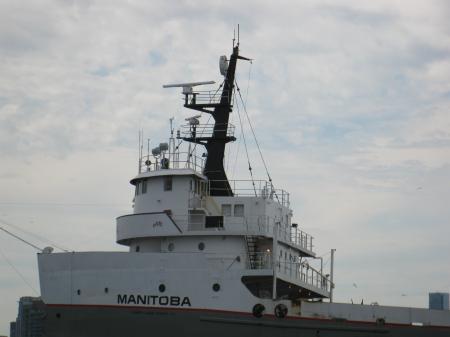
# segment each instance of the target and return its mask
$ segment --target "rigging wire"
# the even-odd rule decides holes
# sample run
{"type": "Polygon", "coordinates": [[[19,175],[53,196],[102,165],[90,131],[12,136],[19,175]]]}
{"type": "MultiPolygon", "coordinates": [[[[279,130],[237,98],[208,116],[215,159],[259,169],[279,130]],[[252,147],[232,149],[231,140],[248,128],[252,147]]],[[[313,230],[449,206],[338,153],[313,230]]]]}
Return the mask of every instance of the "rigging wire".
{"type": "MultiPolygon", "coordinates": [[[[245,105],[246,105],[248,97],[250,83],[252,66],[252,60],[250,60],[250,64],[247,81],[246,95],[245,100],[245,105]]],[[[240,147],[241,141],[241,137],[239,137],[238,145],[237,147],[234,165],[233,167],[232,176],[234,177],[235,172],[238,158],[240,147]]],[[[228,171],[228,166],[229,162],[227,165],[227,169],[228,171]]],[[[241,135],[243,131],[244,130],[241,130],[241,135]]]]}
{"type": "Polygon", "coordinates": [[[17,274],[24,282],[34,293],[38,295],[39,294],[37,290],[32,286],[30,282],[28,282],[26,278],[24,276],[12,263],[6,256],[0,248],[0,254],[8,265],[14,270],[17,274]]]}
{"type": "MultiPolygon", "coordinates": [[[[239,137],[239,139],[236,153],[235,158],[234,164],[232,172],[233,179],[235,177],[235,173],[237,165],[238,157],[240,150],[241,143],[242,139],[242,137],[239,137]]],[[[241,129],[241,133],[242,135],[242,131],[241,129]]]]}
{"type": "Polygon", "coordinates": [[[34,233],[30,231],[28,231],[16,225],[6,221],[5,220],[0,218],[0,223],[16,229],[35,238],[44,243],[50,244],[52,246],[59,249],[60,250],[65,252],[69,252],[69,250],[60,246],[54,242],[46,238],[34,233]]]}
{"type": "Polygon", "coordinates": [[[246,106],[241,94],[240,89],[236,81],[236,85],[238,93],[243,105],[244,111],[246,115],[247,119],[249,125],[254,138],[256,144],[262,161],[265,168],[265,170],[270,182],[272,183],[272,180],[270,175],[268,169],[267,165],[261,151],[260,146],[255,133],[251,122],[247,112],[246,106]]]}
{"type": "Polygon", "coordinates": [[[277,200],[279,203],[279,199],[277,194],[274,188],[273,182],[269,172],[268,167],[265,160],[263,155],[258,141],[252,124],[247,111],[245,103],[242,97],[240,89],[236,81],[235,80],[236,87],[243,106],[244,111],[254,139],[263,164],[266,172],[267,177],[268,177],[271,188],[274,193],[277,200]]]}
{"type": "Polygon", "coordinates": [[[40,248],[24,239],[16,235],[11,232],[0,226],[0,230],[4,231],[5,232],[9,235],[28,245],[41,252],[44,250],[40,248]]]}
{"type": "Polygon", "coordinates": [[[245,101],[245,105],[246,105],[248,97],[250,81],[251,77],[252,63],[253,65],[252,60],[250,60],[250,64],[248,76],[246,92],[245,101]]]}
{"type": "Polygon", "coordinates": [[[240,111],[239,104],[236,104],[239,120],[240,125],[241,129],[241,132],[244,144],[246,154],[248,163],[248,167],[250,174],[254,192],[255,193],[255,197],[257,197],[257,194],[254,179],[251,165],[246,141],[245,134],[243,131],[243,126],[240,111]]]}

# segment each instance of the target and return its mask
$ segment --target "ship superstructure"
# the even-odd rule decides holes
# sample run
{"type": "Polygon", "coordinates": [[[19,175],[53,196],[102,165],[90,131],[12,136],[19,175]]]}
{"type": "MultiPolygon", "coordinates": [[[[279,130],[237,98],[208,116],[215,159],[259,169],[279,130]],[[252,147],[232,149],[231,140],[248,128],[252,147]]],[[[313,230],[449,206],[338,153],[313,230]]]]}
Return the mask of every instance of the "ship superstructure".
{"type": "Polygon", "coordinates": [[[158,145],[145,155],[140,150],[138,175],[130,181],[135,188],[132,213],[117,218],[117,243],[130,247],[128,252],[39,253],[39,267],[42,297],[48,308],[47,336],[145,336],[151,332],[157,336],[290,336],[405,336],[431,336],[422,333],[433,331],[433,336],[450,336],[450,315],[409,310],[370,306],[352,307],[342,304],[329,303],[333,289],[333,274],[311,266],[315,257],[313,237],[294,223],[288,192],[275,188],[271,180],[229,180],[223,166],[226,144],[235,140],[234,128],[229,122],[229,115],[233,109],[236,63],[247,58],[240,56],[238,43],[229,58],[221,57],[220,67],[224,80],[217,91],[199,91],[195,87],[212,82],[183,83],[166,87],[179,86],[183,88],[184,107],[211,115],[214,123],[202,125],[199,114],[186,119],[186,124],[175,132],[172,128],[169,141],[158,145]],[[413,326],[415,315],[419,315],[422,327],[413,326]],[[199,157],[194,150],[203,146],[206,152],[199,157]],[[182,151],[181,142],[187,143],[187,150],[182,151]]]}

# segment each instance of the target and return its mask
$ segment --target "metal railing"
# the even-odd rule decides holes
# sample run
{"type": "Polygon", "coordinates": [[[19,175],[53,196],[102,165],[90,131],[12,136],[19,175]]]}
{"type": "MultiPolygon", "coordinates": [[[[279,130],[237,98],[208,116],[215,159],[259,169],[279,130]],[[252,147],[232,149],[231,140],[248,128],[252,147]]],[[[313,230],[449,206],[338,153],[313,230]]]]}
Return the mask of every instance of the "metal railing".
{"type": "Polygon", "coordinates": [[[328,277],[324,276],[323,274],[312,267],[305,263],[298,262],[282,261],[277,261],[275,266],[276,270],[279,275],[283,275],[306,284],[329,292],[331,288],[331,282],[328,277]]]}
{"type": "Polygon", "coordinates": [[[277,233],[278,238],[283,241],[293,243],[303,248],[304,249],[313,252],[313,237],[306,233],[296,227],[289,227],[281,226],[279,223],[276,227],[277,233]]]}
{"type": "Polygon", "coordinates": [[[280,241],[291,244],[294,244],[312,253],[313,251],[313,237],[300,229],[281,225],[279,218],[275,217],[261,216],[251,216],[249,217],[224,217],[224,229],[229,230],[243,230],[248,235],[270,235],[275,234],[280,241]]]}
{"type": "Polygon", "coordinates": [[[246,265],[247,269],[274,269],[278,275],[287,277],[295,282],[306,284],[313,287],[329,292],[331,288],[331,283],[330,279],[317,270],[310,266],[304,262],[283,261],[277,260],[274,267],[272,253],[268,252],[258,252],[252,254],[251,257],[247,259],[246,265]]]}
{"type": "Polygon", "coordinates": [[[232,123],[219,123],[217,124],[207,124],[189,125],[191,124],[182,125],[180,129],[180,138],[191,138],[212,137],[214,131],[223,132],[225,137],[234,137],[235,127],[232,123]]]}
{"type": "Polygon", "coordinates": [[[162,170],[167,169],[192,169],[198,173],[202,173],[205,161],[204,158],[198,156],[192,153],[186,152],[177,152],[166,157],[157,157],[149,155],[143,156],[140,161],[141,168],[140,172],[145,172],[162,170]]]}
{"type": "MultiPolygon", "coordinates": [[[[182,94],[184,95],[185,104],[187,105],[204,104],[208,105],[209,104],[219,104],[221,100],[222,95],[221,91],[214,90],[210,91],[206,90],[196,90],[195,92],[182,94]]],[[[229,98],[228,92],[225,92],[225,96],[228,103],[228,96],[229,98]]]]}
{"type": "MultiPolygon", "coordinates": [[[[289,193],[281,189],[277,189],[273,188],[273,184],[271,182],[264,180],[228,180],[231,188],[235,196],[260,197],[276,201],[283,206],[288,207],[290,206],[290,200],[289,193]]],[[[209,186],[209,191],[212,191],[211,184],[209,186]]],[[[218,182],[222,180],[220,180],[213,180],[218,182]]],[[[213,190],[217,191],[217,187],[213,190]]]]}
{"type": "Polygon", "coordinates": [[[258,252],[250,254],[251,257],[247,259],[246,264],[246,268],[249,269],[272,269],[273,267],[272,258],[272,254],[269,252],[258,252]]]}
{"type": "Polygon", "coordinates": [[[203,231],[220,230],[240,232],[245,235],[277,236],[277,239],[288,244],[294,244],[303,249],[312,253],[313,251],[313,237],[310,235],[296,228],[281,226],[278,218],[263,216],[238,217],[224,216],[223,228],[205,228],[205,213],[202,218],[200,214],[195,214],[190,217],[187,215],[173,215],[172,217],[176,223],[187,228],[188,231],[203,231]]]}

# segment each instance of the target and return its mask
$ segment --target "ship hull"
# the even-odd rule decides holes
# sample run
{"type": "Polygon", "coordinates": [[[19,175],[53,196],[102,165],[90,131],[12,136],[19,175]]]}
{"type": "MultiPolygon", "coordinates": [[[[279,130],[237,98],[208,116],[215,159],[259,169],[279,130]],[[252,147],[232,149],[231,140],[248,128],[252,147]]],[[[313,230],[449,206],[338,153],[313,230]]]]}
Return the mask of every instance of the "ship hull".
{"type": "Polygon", "coordinates": [[[450,328],[425,326],[419,327],[407,325],[394,325],[390,324],[380,325],[373,323],[338,321],[324,319],[294,318],[279,319],[273,316],[265,316],[261,318],[254,317],[250,314],[207,310],[146,308],[135,307],[93,306],[51,305],[46,307],[47,313],[45,321],[45,337],[140,337],[146,336],[165,337],[179,337],[183,336],[192,337],[247,337],[251,336],[266,337],[363,337],[379,336],[400,337],[450,337],[450,328]]]}

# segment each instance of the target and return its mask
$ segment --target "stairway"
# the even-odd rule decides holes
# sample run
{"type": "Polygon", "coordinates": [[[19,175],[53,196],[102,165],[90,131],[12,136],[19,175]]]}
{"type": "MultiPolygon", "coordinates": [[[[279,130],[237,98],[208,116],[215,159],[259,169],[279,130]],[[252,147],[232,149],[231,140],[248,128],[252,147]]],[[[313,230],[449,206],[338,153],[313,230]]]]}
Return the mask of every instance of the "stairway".
{"type": "Polygon", "coordinates": [[[247,235],[245,237],[247,249],[247,255],[249,263],[250,269],[256,269],[257,267],[257,255],[256,246],[257,236],[247,235]]]}

